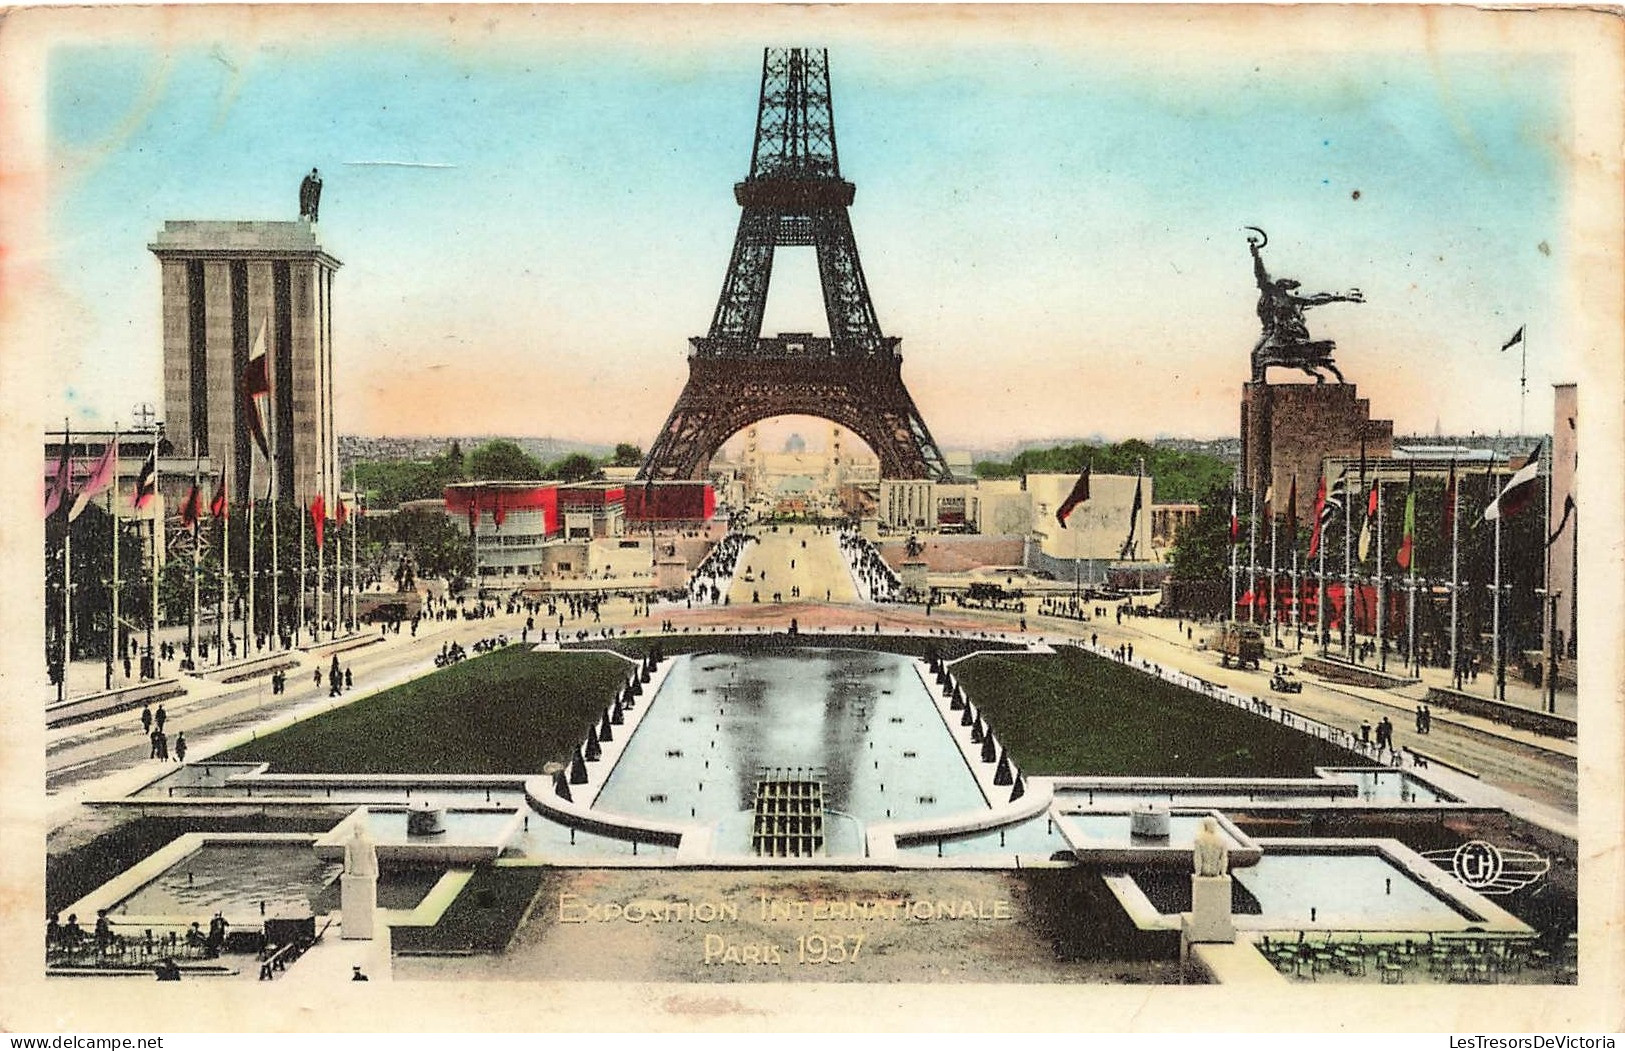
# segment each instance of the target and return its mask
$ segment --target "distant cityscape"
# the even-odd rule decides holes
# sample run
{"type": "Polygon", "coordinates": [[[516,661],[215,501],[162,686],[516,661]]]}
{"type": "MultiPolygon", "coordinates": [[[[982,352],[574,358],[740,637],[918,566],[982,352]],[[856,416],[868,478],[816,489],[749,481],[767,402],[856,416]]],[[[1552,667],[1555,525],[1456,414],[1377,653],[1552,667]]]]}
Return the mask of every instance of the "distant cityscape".
{"type": "Polygon", "coordinates": [[[466,452],[490,441],[503,440],[512,442],[527,453],[547,463],[575,452],[598,458],[614,453],[614,445],[574,441],[549,437],[525,437],[501,435],[425,436],[374,436],[340,435],[338,439],[338,454],[345,463],[355,460],[368,461],[407,461],[428,460],[446,451],[455,442],[466,452]]]}

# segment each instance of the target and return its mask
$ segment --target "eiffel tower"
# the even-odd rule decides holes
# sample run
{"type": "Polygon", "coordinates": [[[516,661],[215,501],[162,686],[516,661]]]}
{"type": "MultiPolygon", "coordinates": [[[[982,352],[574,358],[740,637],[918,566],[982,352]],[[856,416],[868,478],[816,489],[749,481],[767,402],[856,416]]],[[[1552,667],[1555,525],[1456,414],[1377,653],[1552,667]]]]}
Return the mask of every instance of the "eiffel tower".
{"type": "Polygon", "coordinates": [[[949,480],[949,468],[901,379],[900,339],[883,335],[861,267],[848,212],[856,188],[839,174],[826,50],[768,48],[764,56],[758,117],[749,175],[733,189],[742,213],[721,295],[707,335],[690,339],[689,380],[639,471],[642,480],[700,479],[722,442],[754,422],[782,415],[810,415],[836,423],[862,438],[878,456],[882,478],[949,480]],[[776,247],[811,246],[816,252],[829,338],[791,332],[764,338],[761,329],[776,247]]]}

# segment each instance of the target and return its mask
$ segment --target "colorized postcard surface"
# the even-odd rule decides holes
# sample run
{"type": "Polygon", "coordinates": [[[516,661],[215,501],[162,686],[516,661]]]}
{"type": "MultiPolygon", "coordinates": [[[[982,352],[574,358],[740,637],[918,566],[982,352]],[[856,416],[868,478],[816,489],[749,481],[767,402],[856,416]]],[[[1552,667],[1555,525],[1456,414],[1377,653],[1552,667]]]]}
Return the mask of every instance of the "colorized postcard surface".
{"type": "Polygon", "coordinates": [[[1622,32],[1617,12],[1414,7],[484,6],[0,9],[0,339],[6,712],[1,809],[6,1030],[1115,1029],[1619,1030],[1621,776],[1622,32]]]}

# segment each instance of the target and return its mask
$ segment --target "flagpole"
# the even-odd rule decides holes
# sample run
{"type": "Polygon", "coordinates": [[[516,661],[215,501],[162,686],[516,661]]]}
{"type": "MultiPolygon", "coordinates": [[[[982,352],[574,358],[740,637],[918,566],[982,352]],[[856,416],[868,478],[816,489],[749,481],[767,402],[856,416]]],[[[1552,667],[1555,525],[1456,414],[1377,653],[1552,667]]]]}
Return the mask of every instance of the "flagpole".
{"type": "Polygon", "coordinates": [[[1502,514],[1498,513],[1495,519],[1494,544],[1494,600],[1492,610],[1492,663],[1495,679],[1491,694],[1498,700],[1504,700],[1504,672],[1502,658],[1501,625],[1501,562],[1502,514]]]}
{"type": "Polygon", "coordinates": [[[194,437],[194,479],[185,514],[194,514],[192,525],[192,593],[188,639],[188,649],[187,660],[195,671],[197,664],[197,646],[199,630],[200,596],[199,590],[200,540],[199,522],[194,512],[198,511],[197,503],[200,499],[198,488],[200,467],[196,440],[194,437]]]}
{"type": "Polygon", "coordinates": [[[1251,508],[1249,526],[1249,590],[1250,600],[1248,623],[1256,623],[1257,598],[1256,594],[1257,576],[1257,528],[1258,506],[1256,484],[1258,479],[1251,479],[1250,496],[1251,508]]]}
{"type": "Polygon", "coordinates": [[[353,633],[358,629],[358,570],[358,552],[357,548],[359,499],[357,485],[355,461],[352,459],[352,501],[356,506],[349,511],[351,522],[351,574],[349,630],[353,633]]]}
{"type": "Polygon", "coordinates": [[[1454,464],[1452,468],[1447,498],[1451,515],[1451,537],[1450,654],[1453,685],[1459,690],[1461,683],[1461,666],[1459,648],[1459,511],[1454,464]]]}
{"type": "Polygon", "coordinates": [[[298,583],[295,619],[295,639],[298,644],[302,644],[304,640],[303,635],[305,627],[305,591],[309,584],[307,564],[306,521],[306,509],[304,501],[301,497],[297,502],[299,526],[299,560],[298,583]]]}
{"type": "Polygon", "coordinates": [[[271,643],[273,651],[281,644],[280,579],[279,554],[279,517],[278,484],[275,457],[268,457],[270,468],[270,479],[271,487],[270,502],[272,514],[271,532],[272,550],[271,584],[272,588],[271,619],[271,643]]]}
{"type": "Polygon", "coordinates": [[[229,595],[230,585],[229,509],[230,493],[227,464],[223,462],[220,468],[218,487],[223,496],[220,518],[222,537],[220,556],[221,581],[217,617],[216,666],[222,665],[230,626],[228,614],[230,607],[229,595]]]}
{"type": "Polygon", "coordinates": [[[1275,645],[1280,646],[1279,626],[1276,609],[1277,573],[1277,517],[1272,503],[1269,509],[1270,547],[1270,564],[1268,578],[1270,591],[1267,609],[1271,630],[1271,636],[1275,645]]]}
{"type": "Polygon", "coordinates": [[[155,640],[155,630],[159,611],[158,596],[159,550],[163,540],[163,523],[159,502],[161,495],[158,451],[163,430],[160,426],[154,430],[152,442],[153,473],[152,530],[150,595],[151,606],[148,628],[148,655],[151,661],[152,674],[155,681],[159,676],[159,663],[155,640]]]}
{"type": "MultiPolygon", "coordinates": [[[[1345,601],[1344,608],[1340,621],[1341,645],[1346,659],[1353,661],[1354,640],[1350,632],[1350,619],[1353,611],[1352,510],[1356,497],[1350,493],[1345,481],[1342,512],[1345,528],[1344,561],[1343,574],[1345,589],[1345,601]]],[[[1362,461],[1362,484],[1358,499],[1364,499],[1363,476],[1363,458],[1362,461]]]]}
{"type": "MultiPolygon", "coordinates": [[[[1416,677],[1420,678],[1420,660],[1417,650],[1416,607],[1418,544],[1416,539],[1413,519],[1411,523],[1411,540],[1412,546],[1409,558],[1407,589],[1408,587],[1407,608],[1408,645],[1410,661],[1416,677]]],[[[1408,498],[1408,508],[1414,508],[1414,491],[1408,498]]]]}
{"type": "Polygon", "coordinates": [[[110,604],[111,610],[110,636],[106,666],[106,688],[112,690],[115,651],[118,647],[120,606],[119,557],[120,535],[120,521],[117,510],[116,497],[118,489],[118,426],[115,420],[112,447],[113,484],[108,488],[108,509],[112,539],[110,604]]]}
{"type": "MultiPolygon", "coordinates": [[[[1317,576],[1317,605],[1316,638],[1322,657],[1328,655],[1329,643],[1325,614],[1326,592],[1325,569],[1325,551],[1327,546],[1325,532],[1325,509],[1324,504],[1317,516],[1316,528],[1320,534],[1320,541],[1317,548],[1318,557],[1317,576]]],[[[1323,477],[1322,485],[1326,484],[1323,477]]]]}
{"type": "Polygon", "coordinates": [[[323,527],[320,535],[316,537],[317,567],[317,574],[315,591],[313,641],[320,641],[323,622],[325,585],[325,505],[322,510],[323,527]]]}
{"type": "MultiPolygon", "coordinates": [[[[63,625],[63,654],[59,687],[59,700],[66,691],[66,681],[71,660],[72,634],[72,619],[71,612],[73,584],[72,579],[71,546],[72,519],[65,511],[64,518],[63,569],[64,582],[63,625]]],[[[64,447],[68,470],[61,499],[65,504],[71,494],[73,473],[72,466],[71,434],[68,419],[64,420],[64,447]]]]}
{"type": "Polygon", "coordinates": [[[1375,564],[1376,596],[1376,635],[1379,670],[1386,671],[1387,643],[1384,618],[1386,613],[1384,563],[1384,505],[1381,469],[1378,468],[1375,480],[1377,489],[1376,556],[1375,564]]]}
{"type": "Polygon", "coordinates": [[[1293,589],[1292,618],[1292,626],[1295,638],[1295,644],[1301,640],[1301,584],[1299,578],[1299,571],[1298,550],[1296,546],[1296,536],[1292,540],[1292,560],[1291,577],[1293,589]]]}
{"type": "Polygon", "coordinates": [[[257,568],[255,535],[256,529],[255,514],[253,452],[250,448],[247,491],[248,497],[248,568],[246,595],[246,607],[244,613],[244,657],[252,656],[257,638],[257,613],[255,602],[257,568]]]}
{"type": "Polygon", "coordinates": [[[1557,661],[1556,638],[1556,621],[1558,596],[1553,587],[1551,550],[1552,542],[1552,523],[1554,488],[1552,484],[1553,478],[1550,472],[1543,486],[1544,490],[1545,520],[1543,554],[1544,605],[1545,610],[1547,665],[1544,684],[1546,688],[1547,702],[1546,710],[1552,714],[1556,714],[1556,679],[1557,661]]]}
{"type": "Polygon", "coordinates": [[[1236,620],[1236,608],[1238,596],[1238,566],[1239,540],[1235,528],[1237,509],[1237,488],[1239,488],[1239,469],[1233,473],[1232,486],[1230,552],[1230,567],[1231,599],[1228,620],[1233,624],[1236,620]]]}

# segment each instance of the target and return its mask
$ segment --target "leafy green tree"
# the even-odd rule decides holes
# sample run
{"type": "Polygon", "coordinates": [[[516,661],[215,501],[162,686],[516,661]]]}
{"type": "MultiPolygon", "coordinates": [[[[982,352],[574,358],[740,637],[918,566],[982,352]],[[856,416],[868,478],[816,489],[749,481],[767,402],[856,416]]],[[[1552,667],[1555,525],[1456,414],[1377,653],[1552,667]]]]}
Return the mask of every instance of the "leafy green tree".
{"type": "Polygon", "coordinates": [[[599,464],[592,458],[582,453],[572,453],[548,465],[542,477],[565,482],[579,482],[597,478],[600,473],[599,464]]]}
{"type": "Polygon", "coordinates": [[[1097,446],[1081,443],[1021,451],[1007,465],[996,461],[980,461],[973,468],[979,478],[1008,478],[1033,473],[1079,473],[1087,463],[1096,474],[1135,474],[1143,460],[1147,475],[1155,479],[1155,499],[1160,502],[1198,502],[1215,488],[1228,485],[1232,469],[1223,459],[1205,454],[1183,452],[1153,446],[1136,438],[1119,443],[1097,446]]]}
{"type": "Polygon", "coordinates": [[[468,457],[468,473],[474,479],[484,481],[507,480],[532,480],[544,477],[544,467],[538,459],[525,452],[516,444],[510,441],[498,439],[486,443],[476,448],[468,457]]]}
{"type": "Polygon", "coordinates": [[[643,460],[643,451],[638,445],[627,443],[620,443],[616,445],[614,454],[610,461],[610,465],[618,467],[639,467],[643,460]]]}
{"type": "Polygon", "coordinates": [[[1173,579],[1181,581],[1214,580],[1228,577],[1231,553],[1230,538],[1230,488],[1211,491],[1201,502],[1197,519],[1178,532],[1171,554],[1170,568],[1173,579]]]}
{"type": "Polygon", "coordinates": [[[451,581],[472,576],[474,571],[474,555],[472,543],[445,515],[434,513],[399,514],[395,518],[395,539],[407,547],[412,555],[420,576],[444,578],[451,581]]]}

